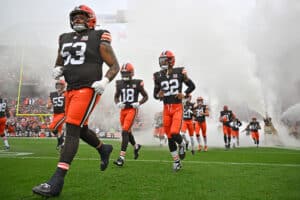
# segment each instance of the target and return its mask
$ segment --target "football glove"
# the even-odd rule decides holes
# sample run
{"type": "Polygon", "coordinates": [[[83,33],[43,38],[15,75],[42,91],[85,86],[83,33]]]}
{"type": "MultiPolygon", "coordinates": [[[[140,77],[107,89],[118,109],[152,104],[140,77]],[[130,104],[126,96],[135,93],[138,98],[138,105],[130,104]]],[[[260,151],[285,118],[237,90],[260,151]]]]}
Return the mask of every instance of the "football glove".
{"type": "Polygon", "coordinates": [[[121,102],[119,102],[118,104],[117,102],[117,107],[121,109],[125,108],[125,104],[121,102]]]}
{"type": "Polygon", "coordinates": [[[131,104],[132,107],[138,109],[140,107],[140,103],[139,102],[135,102],[131,104]]]}
{"type": "Polygon", "coordinates": [[[59,77],[61,77],[63,73],[63,67],[61,66],[55,66],[52,71],[52,77],[55,79],[59,79],[59,77]]]}
{"type": "Polygon", "coordinates": [[[109,82],[109,79],[107,77],[103,77],[105,78],[101,78],[103,79],[99,81],[95,81],[91,86],[93,89],[94,87],[95,92],[100,95],[103,94],[104,91],[106,86],[109,82]]]}

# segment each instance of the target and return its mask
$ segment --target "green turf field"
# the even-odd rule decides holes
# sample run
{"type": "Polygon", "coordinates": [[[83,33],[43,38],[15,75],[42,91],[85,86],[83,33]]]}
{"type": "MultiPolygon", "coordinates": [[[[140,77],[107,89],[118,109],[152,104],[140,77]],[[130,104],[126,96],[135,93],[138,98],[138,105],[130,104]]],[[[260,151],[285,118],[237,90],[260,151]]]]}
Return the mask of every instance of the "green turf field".
{"type": "MultiPolygon", "coordinates": [[[[240,200],[255,199],[259,200],[266,199],[278,199],[282,200],[291,199],[300,199],[300,150],[294,150],[274,148],[242,148],[226,151],[216,148],[210,148],[208,152],[197,152],[193,157],[189,151],[183,163],[183,169],[176,173],[172,171],[171,157],[167,147],[143,146],[138,160],[133,160],[133,150],[131,146],[128,148],[126,164],[121,168],[113,165],[112,160],[117,158],[119,151],[119,141],[104,141],[115,145],[109,168],[103,172],[99,170],[99,157],[97,152],[88,145],[81,143],[76,157],[66,178],[63,191],[59,197],[53,199],[77,200],[112,199],[121,200],[126,199],[134,200],[139,199],[143,200],[147,199],[152,200],[158,199],[165,200],[169,199],[200,200],[211,199],[240,200]]],[[[16,139],[8,138],[12,149],[8,152],[0,151],[0,200],[44,199],[31,193],[32,187],[48,179],[56,168],[58,153],[55,149],[56,139],[16,139]]]]}

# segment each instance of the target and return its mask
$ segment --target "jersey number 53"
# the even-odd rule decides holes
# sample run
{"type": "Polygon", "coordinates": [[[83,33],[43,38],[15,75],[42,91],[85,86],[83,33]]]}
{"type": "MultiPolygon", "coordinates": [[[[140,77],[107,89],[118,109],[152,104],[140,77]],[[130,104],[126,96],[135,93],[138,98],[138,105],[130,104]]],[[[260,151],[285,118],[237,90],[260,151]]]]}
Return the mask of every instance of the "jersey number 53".
{"type": "Polygon", "coordinates": [[[78,42],[74,43],[64,43],[61,49],[60,55],[64,58],[64,65],[69,65],[67,64],[75,65],[79,65],[84,63],[85,59],[86,43],[84,42],[78,42]],[[66,48],[71,49],[69,48],[75,49],[75,55],[71,54],[66,48]]]}

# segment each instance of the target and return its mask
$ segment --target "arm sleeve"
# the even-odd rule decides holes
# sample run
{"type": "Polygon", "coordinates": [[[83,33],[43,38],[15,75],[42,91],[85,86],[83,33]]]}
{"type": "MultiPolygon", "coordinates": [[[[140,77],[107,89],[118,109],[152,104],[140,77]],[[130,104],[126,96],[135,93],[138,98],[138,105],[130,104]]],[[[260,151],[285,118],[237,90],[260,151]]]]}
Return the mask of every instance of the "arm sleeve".
{"type": "Polygon", "coordinates": [[[154,85],[153,96],[155,99],[159,99],[159,97],[157,96],[160,90],[160,84],[156,81],[155,76],[155,74],[153,80],[154,78],[154,85]]]}
{"type": "Polygon", "coordinates": [[[187,80],[183,82],[186,84],[187,88],[185,91],[185,94],[189,94],[194,91],[195,87],[195,86],[194,82],[190,79],[187,80]]]}

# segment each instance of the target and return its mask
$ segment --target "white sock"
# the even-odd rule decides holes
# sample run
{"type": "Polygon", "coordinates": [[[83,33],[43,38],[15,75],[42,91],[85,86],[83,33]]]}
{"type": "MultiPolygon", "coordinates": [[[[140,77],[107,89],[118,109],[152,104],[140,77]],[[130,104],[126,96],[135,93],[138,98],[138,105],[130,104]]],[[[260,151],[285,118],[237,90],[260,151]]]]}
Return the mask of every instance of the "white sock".
{"type": "Polygon", "coordinates": [[[5,136],[3,137],[2,137],[4,144],[6,147],[9,147],[8,141],[6,136],[5,136]]]}
{"type": "Polygon", "coordinates": [[[191,141],[191,145],[193,151],[194,149],[194,140],[193,136],[190,137],[191,141]]]}
{"type": "Polygon", "coordinates": [[[4,139],[4,143],[6,147],[10,147],[9,146],[7,138],[5,141],[4,139]]]}
{"type": "Polygon", "coordinates": [[[183,132],[182,135],[182,139],[183,137],[184,142],[188,144],[188,141],[185,134],[187,134],[183,132]]]}
{"type": "Polygon", "coordinates": [[[178,152],[176,151],[172,151],[174,152],[170,152],[172,157],[174,161],[178,161],[179,159],[178,152]]]}
{"type": "Polygon", "coordinates": [[[232,144],[235,145],[236,143],[236,138],[232,138],[232,144]]]}
{"type": "Polygon", "coordinates": [[[200,135],[196,137],[198,144],[201,145],[201,136],[200,135]]]}

